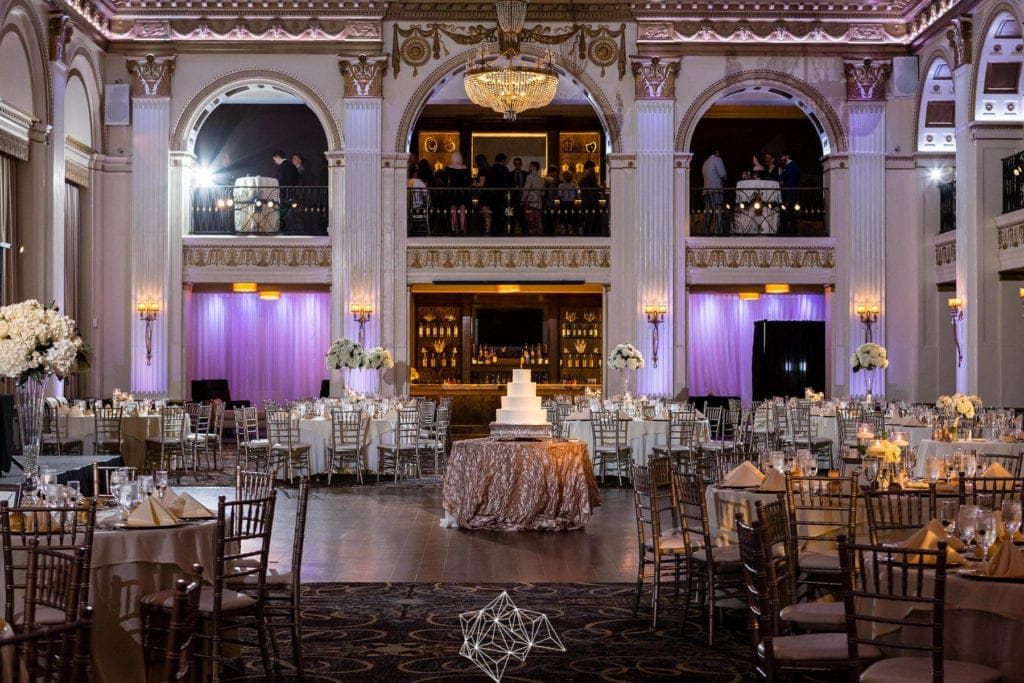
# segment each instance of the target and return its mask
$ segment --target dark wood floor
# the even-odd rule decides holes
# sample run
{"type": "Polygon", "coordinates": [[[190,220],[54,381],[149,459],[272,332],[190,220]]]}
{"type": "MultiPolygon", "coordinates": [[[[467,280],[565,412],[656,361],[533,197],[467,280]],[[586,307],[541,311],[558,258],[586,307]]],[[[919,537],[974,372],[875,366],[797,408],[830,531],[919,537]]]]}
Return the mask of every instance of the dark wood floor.
{"type": "MultiPolygon", "coordinates": [[[[496,583],[529,582],[629,582],[636,579],[636,530],[631,489],[602,489],[602,502],[585,530],[562,532],[497,532],[448,529],[439,527],[442,508],[440,487],[365,487],[337,489],[314,489],[310,498],[302,582],[447,582],[496,583]]],[[[295,489],[281,491],[276,518],[272,562],[287,566],[290,561],[291,530],[294,523],[295,489]]]]}

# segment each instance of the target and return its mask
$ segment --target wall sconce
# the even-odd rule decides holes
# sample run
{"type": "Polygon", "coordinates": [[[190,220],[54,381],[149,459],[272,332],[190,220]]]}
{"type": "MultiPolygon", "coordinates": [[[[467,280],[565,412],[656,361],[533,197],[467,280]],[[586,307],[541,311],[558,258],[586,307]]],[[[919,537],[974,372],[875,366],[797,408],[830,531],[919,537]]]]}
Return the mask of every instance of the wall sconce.
{"type": "Polygon", "coordinates": [[[373,306],[370,304],[366,304],[354,303],[350,305],[350,311],[353,315],[353,319],[357,322],[359,327],[358,332],[358,340],[360,345],[364,345],[365,331],[365,325],[372,318],[373,306]]]}
{"type": "Polygon", "coordinates": [[[1024,287],[1022,287],[1018,289],[1018,296],[1023,306],[1024,304],[1024,287]]]}
{"type": "Polygon", "coordinates": [[[644,310],[647,320],[653,326],[652,339],[652,366],[657,368],[658,364],[659,334],[659,326],[664,321],[664,317],[667,312],[667,306],[663,305],[645,305],[644,310]]]}
{"type": "Polygon", "coordinates": [[[957,367],[961,367],[963,358],[958,333],[958,324],[962,321],[964,316],[963,307],[963,300],[959,297],[950,297],[947,301],[947,305],[949,309],[954,338],[957,354],[957,367]]]}
{"type": "Polygon", "coordinates": [[[855,307],[855,312],[865,327],[865,343],[872,341],[872,325],[877,322],[880,311],[880,305],[874,304],[869,306],[861,304],[855,307]]]}
{"type": "Polygon", "coordinates": [[[147,366],[151,366],[152,354],[152,326],[160,310],[160,303],[153,301],[147,302],[141,300],[137,302],[136,309],[139,314],[139,318],[145,322],[145,332],[146,362],[147,366]]]}

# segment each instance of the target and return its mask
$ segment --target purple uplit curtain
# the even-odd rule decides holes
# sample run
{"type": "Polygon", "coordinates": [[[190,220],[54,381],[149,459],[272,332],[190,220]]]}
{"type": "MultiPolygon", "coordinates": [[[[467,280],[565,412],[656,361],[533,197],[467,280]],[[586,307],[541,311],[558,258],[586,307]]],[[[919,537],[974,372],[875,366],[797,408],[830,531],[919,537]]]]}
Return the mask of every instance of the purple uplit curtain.
{"type": "Polygon", "coordinates": [[[254,406],[266,399],[281,401],[319,395],[321,381],[329,376],[324,361],[329,342],[330,296],[328,292],[282,292],[279,301],[263,301],[255,294],[240,294],[225,292],[195,292],[186,298],[187,359],[187,380],[228,378],[232,400],[251,400],[254,406]]]}
{"type": "Polygon", "coordinates": [[[780,321],[825,321],[825,296],[821,294],[806,294],[762,295],[758,301],[740,301],[735,293],[690,293],[688,300],[688,374],[690,395],[740,396],[745,404],[752,398],[752,350],[754,323],[759,320],[780,321]]]}

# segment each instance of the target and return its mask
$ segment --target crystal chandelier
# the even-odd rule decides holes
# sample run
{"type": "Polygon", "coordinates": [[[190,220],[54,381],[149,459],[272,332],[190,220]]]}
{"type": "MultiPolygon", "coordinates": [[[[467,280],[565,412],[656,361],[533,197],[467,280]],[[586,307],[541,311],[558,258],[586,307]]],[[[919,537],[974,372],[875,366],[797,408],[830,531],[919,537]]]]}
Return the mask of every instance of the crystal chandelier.
{"type": "Polygon", "coordinates": [[[489,108],[503,115],[506,120],[514,121],[519,113],[526,110],[548,106],[556,94],[558,79],[550,52],[536,64],[529,64],[520,59],[519,36],[523,30],[527,2],[523,0],[499,0],[496,4],[499,28],[502,34],[500,44],[507,46],[501,54],[493,58],[479,50],[474,58],[470,58],[464,77],[464,88],[470,100],[475,104],[489,108]]]}

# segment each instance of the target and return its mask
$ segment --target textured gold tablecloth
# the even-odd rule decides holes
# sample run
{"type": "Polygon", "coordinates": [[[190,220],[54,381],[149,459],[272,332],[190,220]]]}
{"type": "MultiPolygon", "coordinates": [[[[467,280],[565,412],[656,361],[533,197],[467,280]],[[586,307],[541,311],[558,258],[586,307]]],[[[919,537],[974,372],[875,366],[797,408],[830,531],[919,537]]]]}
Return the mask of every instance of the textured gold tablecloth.
{"type": "Polygon", "coordinates": [[[582,528],[588,522],[594,508],[600,505],[600,497],[586,445],[579,441],[496,441],[486,438],[458,441],[453,444],[443,487],[444,525],[471,529],[522,530],[566,530],[582,528]]]}

